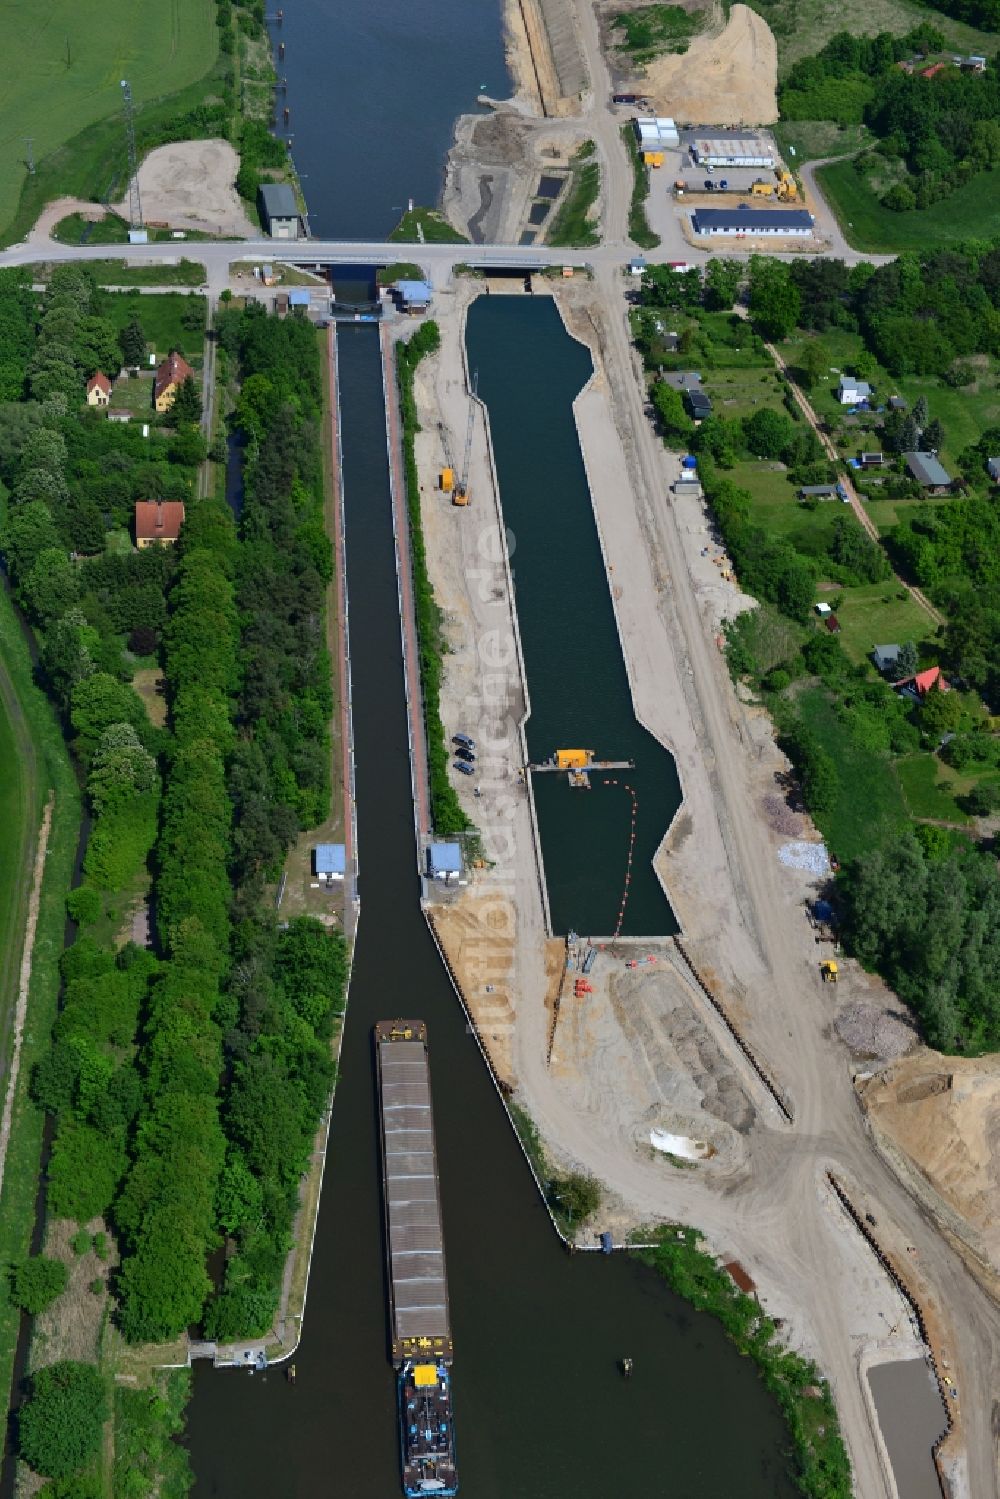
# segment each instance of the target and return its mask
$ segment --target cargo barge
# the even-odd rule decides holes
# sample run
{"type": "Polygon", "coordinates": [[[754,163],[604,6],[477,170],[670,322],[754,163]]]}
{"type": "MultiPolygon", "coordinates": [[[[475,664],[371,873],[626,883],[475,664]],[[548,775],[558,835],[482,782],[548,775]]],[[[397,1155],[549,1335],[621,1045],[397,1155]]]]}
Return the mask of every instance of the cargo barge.
{"type": "Polygon", "coordinates": [[[377,1021],[374,1034],[379,1093],[391,1356],[396,1369],[403,1491],[411,1499],[452,1496],[458,1493],[451,1391],[452,1346],[432,1111],[426,1025],[420,1020],[377,1021]]]}

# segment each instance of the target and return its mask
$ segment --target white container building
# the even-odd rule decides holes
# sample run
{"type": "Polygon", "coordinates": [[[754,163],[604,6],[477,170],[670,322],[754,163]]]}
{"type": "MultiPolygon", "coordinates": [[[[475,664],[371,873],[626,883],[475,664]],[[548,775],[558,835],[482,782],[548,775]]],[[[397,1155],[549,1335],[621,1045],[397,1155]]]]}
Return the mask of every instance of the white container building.
{"type": "Polygon", "coordinates": [[[640,151],[654,153],[679,148],[679,135],[674,119],[669,117],[637,117],[634,122],[640,151]]]}
{"type": "Polygon", "coordinates": [[[775,164],[774,151],[767,143],[756,138],[726,137],[721,138],[697,139],[691,142],[690,151],[700,167],[736,168],[740,167],[773,169],[775,164]]]}

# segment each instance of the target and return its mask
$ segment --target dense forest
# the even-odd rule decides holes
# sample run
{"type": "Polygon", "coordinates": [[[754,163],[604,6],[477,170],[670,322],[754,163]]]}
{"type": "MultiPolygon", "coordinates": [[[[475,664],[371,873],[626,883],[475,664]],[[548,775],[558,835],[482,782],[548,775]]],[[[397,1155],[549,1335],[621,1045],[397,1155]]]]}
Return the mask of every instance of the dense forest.
{"type": "MultiPolygon", "coordinates": [[[[234,421],[246,439],[246,500],[239,528],[222,501],[195,498],[196,466],[206,454],[190,402],[141,428],[109,421],[82,405],[85,377],[145,352],[140,318],[110,320],[108,299],[84,268],[56,269],[40,307],[21,273],[0,272],[0,543],[15,595],[39,641],[39,674],[58,708],[84,781],[92,821],[80,883],[66,901],[79,932],[61,961],[65,995],[49,1051],[31,1077],[32,1097],[55,1119],[46,1212],[85,1223],[102,1217],[115,1234],[121,1263],[112,1280],[121,1330],[130,1341],[160,1341],[201,1323],[212,1337],[264,1334],[273,1321],[301,1176],[332,1084],[331,1037],[343,1000],[347,957],[341,937],[305,917],[280,930],[266,892],[298,831],[325,817],[329,795],[330,668],[325,648],[324,597],[333,566],[323,527],[322,386],[316,333],[306,322],[229,311],[219,333],[243,380],[234,421]],[[177,546],[134,550],[129,535],[134,501],[154,497],[185,500],[186,517],[177,546]],[[151,881],[152,947],[121,941],[121,920],[151,881]],[[162,670],[168,721],[157,728],[132,682],[138,667],[162,670]],[[228,1247],[224,1283],[212,1284],[208,1259],[223,1242],[228,1247]]],[[[61,1292],[47,1260],[21,1268],[21,1301],[37,1310],[61,1292]]]]}
{"type": "MultiPolygon", "coordinates": [[[[781,116],[790,120],[830,119],[842,125],[865,124],[877,138],[875,146],[854,158],[857,171],[892,178],[880,197],[885,207],[898,211],[930,207],[973,178],[1000,166],[1000,74],[993,56],[983,72],[958,68],[946,53],[942,66],[927,65],[927,58],[945,52],[945,37],[926,22],[901,38],[884,32],[874,37],[839,32],[815,55],[798,61],[790,70],[778,94],[781,116]]],[[[984,0],[995,13],[991,26],[1000,24],[998,0],[984,0]]]]}

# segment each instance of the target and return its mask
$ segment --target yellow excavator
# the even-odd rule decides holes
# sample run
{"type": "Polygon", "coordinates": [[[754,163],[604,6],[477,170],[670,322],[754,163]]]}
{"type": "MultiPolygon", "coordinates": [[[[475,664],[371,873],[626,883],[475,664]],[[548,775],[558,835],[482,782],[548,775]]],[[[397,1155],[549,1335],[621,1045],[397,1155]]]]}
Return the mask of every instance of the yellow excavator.
{"type": "Polygon", "coordinates": [[[837,984],[839,975],[838,965],[836,961],[832,960],[825,960],[820,965],[820,970],[823,982],[837,984]]]}

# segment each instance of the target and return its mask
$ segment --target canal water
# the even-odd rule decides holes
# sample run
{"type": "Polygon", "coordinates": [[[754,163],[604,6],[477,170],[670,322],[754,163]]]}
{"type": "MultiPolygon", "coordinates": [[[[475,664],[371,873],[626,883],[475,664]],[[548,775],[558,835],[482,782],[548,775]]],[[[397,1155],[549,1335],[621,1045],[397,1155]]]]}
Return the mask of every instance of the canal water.
{"type": "Polygon", "coordinates": [[[592,748],[598,758],[635,761],[635,769],[591,776],[592,790],[573,789],[564,775],[535,774],[533,785],[554,931],[607,936],[614,931],[626,885],[633,804],[635,835],[624,935],[672,935],[678,928],[651,862],[681,800],[673,757],[636,722],[571,403],[593,373],[590,353],[567,333],[551,296],[487,296],[474,301],[467,320],[469,370],[479,370],[479,392],[488,409],[505,524],[513,538],[512,567],[531,709],[526,728],[530,760],[541,763],[559,748],[592,748]]]}
{"type": "Polygon", "coordinates": [[[335,4],[333,0],[283,0],[283,22],[272,26],[276,72],[287,80],[287,92],[278,92],[278,131],[291,136],[293,157],[303,185],[313,234],[325,238],[382,239],[396,225],[411,196],[418,204],[435,205],[442,187],[444,163],[458,115],[475,111],[479,93],[505,98],[509,91],[502,36],[501,0],[379,0],[379,4],[335,4]],[[291,113],[287,127],[282,123],[285,104],[291,113]]]}
{"type": "Polygon", "coordinates": [[[465,1499],[599,1499],[628,1494],[695,1499],[791,1499],[783,1422],[748,1361],[737,1356],[714,1321],[691,1312],[653,1273],[621,1256],[567,1255],[559,1245],[430,939],[419,907],[377,330],[347,326],[338,330],[357,771],[357,802],[363,902],[305,1327],[293,1387],[277,1368],[262,1376],[198,1366],[189,1426],[197,1495],[244,1499],[249,1495],[390,1499],[399,1493],[393,1375],[388,1360],[372,1024],[379,1017],[412,1014],[428,1022],[456,1359],[454,1376],[459,1466],[465,1499]],[[615,1363],[626,1354],[636,1361],[632,1380],[621,1380],[615,1363]]]}

